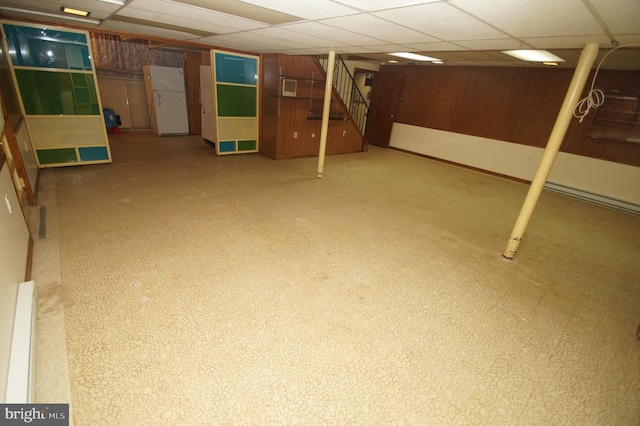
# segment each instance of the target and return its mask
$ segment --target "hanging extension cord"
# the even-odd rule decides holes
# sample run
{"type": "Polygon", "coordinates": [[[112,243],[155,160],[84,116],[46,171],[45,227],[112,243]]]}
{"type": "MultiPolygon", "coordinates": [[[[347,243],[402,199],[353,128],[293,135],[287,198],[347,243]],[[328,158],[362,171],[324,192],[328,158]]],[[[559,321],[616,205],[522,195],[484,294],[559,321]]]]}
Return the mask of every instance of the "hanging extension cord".
{"type": "Polygon", "coordinates": [[[604,103],[605,97],[604,93],[598,89],[594,89],[596,79],[601,66],[609,55],[619,49],[631,47],[640,47],[640,44],[627,44],[629,45],[616,46],[603,57],[599,63],[594,74],[588,95],[577,103],[573,113],[574,117],[579,119],[581,123],[592,108],[596,109],[604,103]]]}

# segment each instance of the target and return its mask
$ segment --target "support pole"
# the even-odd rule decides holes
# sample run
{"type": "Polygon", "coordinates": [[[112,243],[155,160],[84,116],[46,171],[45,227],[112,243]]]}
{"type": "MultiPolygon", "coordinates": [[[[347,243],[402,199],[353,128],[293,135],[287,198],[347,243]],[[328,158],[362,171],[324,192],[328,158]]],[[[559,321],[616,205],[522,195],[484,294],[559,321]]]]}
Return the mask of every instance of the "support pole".
{"type": "Polygon", "coordinates": [[[538,200],[565,135],[570,122],[573,116],[573,111],[578,101],[598,52],[599,45],[595,43],[590,43],[585,45],[580,57],[571,82],[537,170],[518,217],[503,255],[506,259],[513,259],[517,251],[527,226],[538,200]]]}
{"type": "Polygon", "coordinates": [[[335,52],[330,50],[328,57],[324,97],[323,112],[321,125],[320,146],[319,150],[318,167],[317,178],[322,178],[323,176],[324,162],[325,158],[328,127],[332,94],[333,78],[333,72],[335,60],[335,52]]]}

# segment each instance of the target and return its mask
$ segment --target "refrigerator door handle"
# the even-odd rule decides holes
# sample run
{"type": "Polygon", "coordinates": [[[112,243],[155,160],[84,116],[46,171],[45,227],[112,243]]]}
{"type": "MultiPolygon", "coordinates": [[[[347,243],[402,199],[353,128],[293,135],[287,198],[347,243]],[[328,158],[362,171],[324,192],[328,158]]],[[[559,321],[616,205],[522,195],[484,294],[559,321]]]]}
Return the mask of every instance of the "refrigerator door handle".
{"type": "Polygon", "coordinates": [[[160,106],[161,104],[162,106],[161,99],[161,95],[158,91],[154,91],[154,94],[156,98],[156,104],[160,106]]]}

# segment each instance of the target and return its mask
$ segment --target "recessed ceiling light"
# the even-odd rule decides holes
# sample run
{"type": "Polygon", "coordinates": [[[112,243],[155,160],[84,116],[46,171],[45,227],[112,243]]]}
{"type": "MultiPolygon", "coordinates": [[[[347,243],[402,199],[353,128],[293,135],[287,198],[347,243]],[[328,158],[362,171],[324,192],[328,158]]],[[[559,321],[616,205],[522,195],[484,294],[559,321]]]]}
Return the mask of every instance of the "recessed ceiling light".
{"type": "Polygon", "coordinates": [[[65,13],[79,16],[86,17],[90,15],[90,12],[73,8],[61,6],[60,10],[65,13]]]}
{"type": "Polygon", "coordinates": [[[438,61],[439,59],[426,56],[413,53],[403,52],[397,52],[395,53],[389,53],[389,55],[417,61],[438,61]]]}
{"type": "Polygon", "coordinates": [[[59,19],[69,20],[73,21],[86,23],[95,25],[100,24],[100,20],[96,19],[80,17],[57,14],[25,9],[18,8],[9,6],[0,6],[0,10],[2,10],[11,13],[23,15],[31,15],[42,16],[50,18],[59,19]]]}
{"type": "Polygon", "coordinates": [[[523,49],[519,50],[513,50],[501,51],[506,54],[525,61],[536,62],[565,62],[563,59],[545,50],[530,50],[523,49]]]}

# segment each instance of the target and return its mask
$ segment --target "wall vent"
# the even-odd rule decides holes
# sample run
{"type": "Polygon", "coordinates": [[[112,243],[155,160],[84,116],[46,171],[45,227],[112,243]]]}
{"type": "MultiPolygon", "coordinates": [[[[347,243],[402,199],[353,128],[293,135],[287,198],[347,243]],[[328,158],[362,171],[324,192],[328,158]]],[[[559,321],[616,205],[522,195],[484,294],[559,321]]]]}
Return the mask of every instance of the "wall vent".
{"type": "Polygon", "coordinates": [[[297,88],[297,82],[296,80],[288,79],[283,79],[283,83],[282,94],[283,96],[294,97],[296,96],[297,88]]]}

